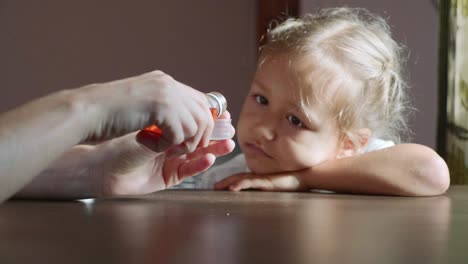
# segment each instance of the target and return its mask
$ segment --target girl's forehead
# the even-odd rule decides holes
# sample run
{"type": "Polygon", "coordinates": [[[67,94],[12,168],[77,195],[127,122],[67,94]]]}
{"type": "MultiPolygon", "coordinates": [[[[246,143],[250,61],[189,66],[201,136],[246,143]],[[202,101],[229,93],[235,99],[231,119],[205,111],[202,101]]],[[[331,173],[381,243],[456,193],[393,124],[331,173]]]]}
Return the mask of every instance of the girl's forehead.
{"type": "Polygon", "coordinates": [[[267,69],[275,68],[281,71],[282,74],[294,79],[301,81],[306,80],[310,80],[311,78],[315,78],[319,76],[326,75],[330,77],[337,77],[340,72],[337,68],[332,66],[330,62],[321,61],[317,58],[310,54],[304,53],[283,52],[277,53],[270,53],[262,54],[257,67],[257,71],[267,69]]]}
{"type": "Polygon", "coordinates": [[[262,58],[257,68],[255,79],[259,80],[268,86],[272,89],[279,88],[288,90],[288,97],[302,97],[302,92],[304,83],[303,79],[304,75],[300,70],[295,59],[287,54],[277,54],[268,56],[262,58]]]}
{"type": "MultiPolygon", "coordinates": [[[[326,121],[327,123],[334,124],[340,112],[347,108],[350,103],[358,92],[361,83],[354,78],[351,73],[341,66],[329,61],[320,61],[313,57],[310,57],[304,54],[300,55],[283,53],[284,54],[270,54],[264,58],[263,65],[259,65],[260,73],[264,79],[281,82],[289,87],[288,93],[284,95],[311,121],[314,114],[322,124],[326,121]],[[272,77],[272,72],[276,75],[272,77]],[[287,82],[283,81],[287,78],[287,82]]],[[[278,84],[273,82],[273,86],[278,84]]]]}
{"type": "Polygon", "coordinates": [[[266,78],[272,80],[280,81],[284,84],[288,84],[292,96],[300,98],[305,104],[312,103],[318,103],[322,102],[327,98],[333,98],[336,94],[340,86],[342,74],[337,70],[322,63],[320,63],[310,56],[283,52],[285,53],[266,54],[262,57],[257,69],[257,77],[266,78]]]}

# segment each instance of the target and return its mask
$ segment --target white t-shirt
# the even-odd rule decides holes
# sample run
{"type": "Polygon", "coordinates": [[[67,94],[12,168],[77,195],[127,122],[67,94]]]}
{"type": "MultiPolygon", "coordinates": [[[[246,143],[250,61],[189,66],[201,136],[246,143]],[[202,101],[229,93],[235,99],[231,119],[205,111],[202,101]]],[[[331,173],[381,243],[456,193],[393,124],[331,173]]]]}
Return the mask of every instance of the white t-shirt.
{"type": "MultiPolygon", "coordinates": [[[[171,188],[172,189],[213,189],[213,185],[223,179],[235,174],[241,173],[245,173],[249,172],[249,168],[248,168],[246,163],[244,154],[239,154],[227,162],[222,164],[214,166],[205,172],[198,175],[190,178],[171,188]]],[[[364,153],[374,151],[393,146],[395,145],[393,141],[389,141],[376,138],[371,138],[367,146],[364,150],[364,153]]]]}

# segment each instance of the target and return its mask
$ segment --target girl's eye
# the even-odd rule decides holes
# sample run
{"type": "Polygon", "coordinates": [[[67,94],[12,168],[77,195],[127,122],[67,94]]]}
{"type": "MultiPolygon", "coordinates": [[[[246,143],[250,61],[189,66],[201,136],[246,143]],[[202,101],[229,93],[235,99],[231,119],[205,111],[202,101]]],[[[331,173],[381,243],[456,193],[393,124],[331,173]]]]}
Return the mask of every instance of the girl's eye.
{"type": "Polygon", "coordinates": [[[287,117],[288,121],[293,125],[299,127],[304,127],[304,125],[302,121],[297,117],[293,115],[291,115],[287,117]]]}
{"type": "Polygon", "coordinates": [[[267,105],[268,103],[268,99],[265,97],[261,95],[255,95],[255,98],[256,102],[262,105],[267,105]]]}

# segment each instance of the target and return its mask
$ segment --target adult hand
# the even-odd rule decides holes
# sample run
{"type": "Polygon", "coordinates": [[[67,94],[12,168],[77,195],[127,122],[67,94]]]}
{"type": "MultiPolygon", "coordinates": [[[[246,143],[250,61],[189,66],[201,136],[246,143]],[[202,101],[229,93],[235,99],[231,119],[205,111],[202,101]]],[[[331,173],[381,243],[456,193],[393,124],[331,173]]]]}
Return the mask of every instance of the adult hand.
{"type": "Polygon", "coordinates": [[[214,164],[216,157],[230,153],[234,148],[234,142],[231,140],[214,141],[206,147],[199,147],[194,152],[168,159],[165,153],[156,153],[145,147],[138,146],[127,137],[134,137],[134,133],[121,139],[113,143],[120,144],[126,140],[128,145],[121,146],[120,153],[114,153],[110,155],[107,151],[102,150],[102,153],[106,155],[96,169],[97,176],[103,179],[103,196],[126,195],[137,195],[144,194],[164,189],[175,185],[187,178],[198,174],[208,169],[214,164]],[[105,166],[108,170],[104,170],[101,166],[105,166]]]}
{"type": "Polygon", "coordinates": [[[164,132],[160,140],[152,146],[154,151],[161,152],[174,145],[182,144],[186,149],[181,151],[192,152],[199,145],[203,147],[207,146],[213,127],[213,120],[205,94],[189,87],[175,80],[168,75],[160,71],[155,71],[143,75],[103,84],[95,84],[79,89],[80,98],[94,110],[95,114],[90,116],[93,122],[88,132],[86,140],[103,140],[129,133],[143,128],[150,125],[155,124],[164,132]]]}
{"type": "MultiPolygon", "coordinates": [[[[216,157],[230,153],[234,148],[234,142],[230,139],[218,141],[211,141],[207,147],[199,147],[192,153],[177,156],[171,155],[171,149],[161,152],[156,152],[151,149],[153,145],[157,143],[154,138],[143,132],[135,132],[94,145],[77,145],[70,149],[17,194],[16,197],[29,198],[48,198],[71,199],[97,197],[104,197],[118,195],[140,195],[164,189],[179,183],[186,178],[200,173],[212,166],[216,157]]],[[[230,113],[226,113],[220,118],[228,118],[230,113]]],[[[231,138],[235,134],[232,126],[231,138]]]]}
{"type": "MultiPolygon", "coordinates": [[[[97,177],[103,179],[103,195],[121,195],[144,194],[164,189],[175,185],[187,178],[198,174],[208,169],[214,164],[216,157],[228,154],[233,151],[235,144],[231,139],[217,141],[212,141],[205,147],[198,147],[191,153],[180,155],[175,155],[172,147],[164,152],[160,153],[154,151],[154,146],[158,141],[149,133],[142,131],[137,134],[131,134],[104,144],[96,151],[101,152],[100,156],[102,157],[96,170],[102,174],[97,177]]],[[[229,112],[225,112],[220,118],[230,118],[229,112]]],[[[234,136],[234,129],[231,125],[231,138],[234,136]]]]}
{"type": "Polygon", "coordinates": [[[163,135],[151,149],[156,152],[163,152],[172,146],[179,145],[174,154],[193,152],[197,146],[207,147],[213,126],[213,122],[207,100],[204,94],[178,82],[160,71],[156,71],[138,76],[108,83],[90,85],[75,89],[59,91],[34,100],[0,115],[0,202],[6,199],[30,182],[36,176],[45,170],[74,146],[89,141],[101,141],[124,135],[144,128],[153,124],[157,125],[164,131],[163,135]]]}

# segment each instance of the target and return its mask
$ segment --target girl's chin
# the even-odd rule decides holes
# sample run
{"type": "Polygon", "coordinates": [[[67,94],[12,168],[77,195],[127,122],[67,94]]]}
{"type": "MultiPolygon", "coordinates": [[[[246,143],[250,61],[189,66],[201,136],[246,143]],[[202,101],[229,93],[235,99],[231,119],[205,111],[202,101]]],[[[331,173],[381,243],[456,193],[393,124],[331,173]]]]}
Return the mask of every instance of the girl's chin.
{"type": "Polygon", "coordinates": [[[247,159],[247,166],[252,173],[257,174],[268,174],[280,172],[276,169],[271,167],[264,163],[263,164],[257,161],[253,161],[249,162],[247,159]]]}
{"type": "Polygon", "coordinates": [[[253,158],[249,159],[246,155],[246,164],[252,174],[271,174],[289,172],[302,170],[304,169],[314,167],[311,165],[306,166],[304,165],[297,165],[293,167],[285,168],[281,168],[279,167],[277,162],[270,162],[253,158]]]}

